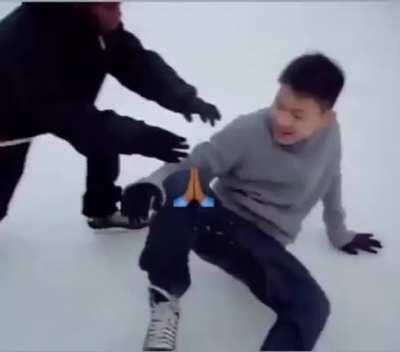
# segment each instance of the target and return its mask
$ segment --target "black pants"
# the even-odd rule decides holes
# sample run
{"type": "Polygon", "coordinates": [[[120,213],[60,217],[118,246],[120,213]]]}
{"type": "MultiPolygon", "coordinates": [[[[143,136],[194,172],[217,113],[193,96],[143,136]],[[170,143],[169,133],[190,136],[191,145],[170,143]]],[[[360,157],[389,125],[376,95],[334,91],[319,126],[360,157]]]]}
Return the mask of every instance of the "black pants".
{"type": "MultiPolygon", "coordinates": [[[[87,168],[86,191],[83,197],[83,214],[92,217],[102,217],[113,213],[117,208],[116,203],[121,199],[121,188],[114,185],[119,173],[119,155],[106,155],[99,158],[92,157],[87,159],[87,168]]],[[[8,211],[10,201],[17,185],[23,173],[27,154],[29,150],[30,143],[7,147],[0,147],[0,220],[6,216],[8,211]]]]}
{"type": "Polygon", "coordinates": [[[140,259],[140,267],[147,272],[151,283],[177,296],[181,296],[189,287],[191,281],[188,262],[189,253],[192,249],[203,259],[218,266],[248,286],[251,291],[258,299],[276,312],[277,320],[267,335],[261,347],[262,351],[311,350],[315,344],[328,318],[330,307],[327,297],[306,268],[281,244],[251,224],[225,208],[217,201],[216,207],[212,208],[189,207],[185,208],[175,208],[171,205],[173,198],[181,195],[187,180],[188,176],[181,172],[169,178],[167,191],[168,199],[165,207],[159,211],[151,224],[148,238],[140,259]]]}

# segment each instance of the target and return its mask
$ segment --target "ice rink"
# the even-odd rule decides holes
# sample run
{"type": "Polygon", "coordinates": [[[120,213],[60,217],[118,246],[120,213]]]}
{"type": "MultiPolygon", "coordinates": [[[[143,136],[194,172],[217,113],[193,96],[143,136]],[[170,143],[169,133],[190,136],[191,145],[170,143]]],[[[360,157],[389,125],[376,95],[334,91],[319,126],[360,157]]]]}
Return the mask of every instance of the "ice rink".
{"type": "MultiPolygon", "coordinates": [[[[217,104],[223,115],[223,121],[214,128],[197,121],[189,124],[183,118],[129,92],[110,77],[106,81],[98,100],[98,105],[166,128],[187,137],[192,146],[204,140],[237,116],[269,105],[276,93],[278,74],[290,60],[308,51],[320,51],[340,62],[347,75],[346,86],[337,106],[343,141],[343,193],[349,228],[362,232],[373,232],[385,246],[379,255],[366,254],[351,256],[334,249],[328,242],[319,206],[307,217],[297,243],[289,247],[307,266],[330,298],[332,310],[328,323],[316,347],[317,351],[397,351],[400,347],[399,319],[400,315],[400,62],[400,2],[344,2],[255,2],[187,2],[125,2],[122,7],[125,26],[139,36],[145,46],[157,50],[188,81],[197,87],[201,96],[217,104]]],[[[68,143],[50,136],[35,139],[23,179],[16,192],[9,215],[0,225],[0,351],[140,351],[149,317],[146,276],[138,267],[137,262],[148,230],[96,232],[88,228],[80,212],[85,172],[85,160],[68,143]]],[[[182,315],[178,339],[178,352],[249,352],[257,350],[275,319],[275,314],[256,300],[242,284],[193,255],[191,259],[193,285],[182,301],[182,315]]],[[[133,156],[123,158],[120,183],[124,185],[146,175],[162,164],[156,160],[133,156]]],[[[0,2],[0,17],[6,15],[18,3],[0,2]]]]}

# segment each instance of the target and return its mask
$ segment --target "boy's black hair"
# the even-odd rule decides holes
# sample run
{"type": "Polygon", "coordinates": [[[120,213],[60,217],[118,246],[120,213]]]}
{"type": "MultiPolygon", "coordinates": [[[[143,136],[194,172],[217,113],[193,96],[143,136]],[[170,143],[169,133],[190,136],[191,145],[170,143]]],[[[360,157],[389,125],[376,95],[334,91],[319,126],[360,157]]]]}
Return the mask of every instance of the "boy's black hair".
{"type": "Polygon", "coordinates": [[[322,109],[329,109],[333,107],[344,85],[345,77],[343,70],[333,61],[321,53],[312,53],[303,55],[295,59],[284,69],[279,78],[279,82],[290,86],[298,94],[312,97],[318,101],[322,109]]]}

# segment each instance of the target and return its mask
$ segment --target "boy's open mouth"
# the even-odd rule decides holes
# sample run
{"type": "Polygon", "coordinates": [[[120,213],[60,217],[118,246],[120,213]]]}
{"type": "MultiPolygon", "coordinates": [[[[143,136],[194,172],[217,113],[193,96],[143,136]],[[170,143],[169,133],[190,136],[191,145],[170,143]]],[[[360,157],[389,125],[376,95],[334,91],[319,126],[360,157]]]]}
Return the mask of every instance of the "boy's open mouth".
{"type": "Polygon", "coordinates": [[[293,132],[289,132],[281,131],[278,133],[282,136],[286,136],[284,137],[290,136],[294,134],[293,132]]]}

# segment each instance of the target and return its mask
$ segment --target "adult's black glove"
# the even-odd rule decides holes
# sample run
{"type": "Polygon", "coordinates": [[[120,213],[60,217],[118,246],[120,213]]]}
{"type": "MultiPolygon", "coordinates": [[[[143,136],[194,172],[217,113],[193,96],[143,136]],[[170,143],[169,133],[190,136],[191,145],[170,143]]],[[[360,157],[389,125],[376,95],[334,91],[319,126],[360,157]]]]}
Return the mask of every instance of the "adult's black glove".
{"type": "Polygon", "coordinates": [[[211,126],[215,126],[216,121],[221,119],[221,115],[216,106],[203,100],[203,99],[196,97],[189,102],[186,110],[183,114],[185,118],[188,122],[193,122],[193,114],[198,114],[204,123],[210,122],[211,126]]]}
{"type": "Polygon", "coordinates": [[[378,252],[376,248],[382,248],[381,242],[377,240],[372,238],[374,234],[357,234],[353,239],[352,241],[342,247],[341,246],[341,250],[349,254],[356,255],[358,254],[357,250],[361,250],[376,254],[378,252]]]}
{"type": "Polygon", "coordinates": [[[149,183],[135,183],[127,186],[123,192],[121,203],[121,213],[129,218],[131,225],[145,224],[149,222],[149,213],[151,209],[157,211],[161,209],[163,200],[163,196],[161,190],[156,185],[149,183]]]}
{"type": "Polygon", "coordinates": [[[189,149],[186,139],[159,127],[147,126],[140,134],[137,138],[137,150],[135,153],[143,155],[143,156],[156,158],[165,162],[173,163],[178,162],[182,159],[188,156],[188,152],[183,151],[189,149]]]}

